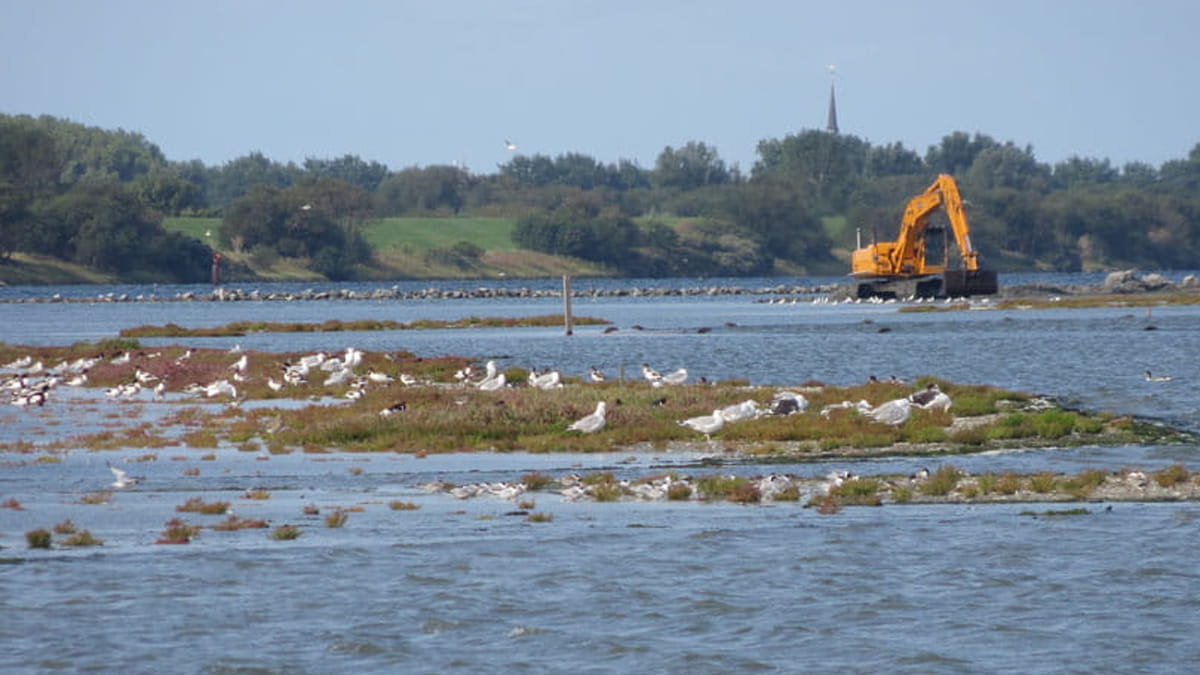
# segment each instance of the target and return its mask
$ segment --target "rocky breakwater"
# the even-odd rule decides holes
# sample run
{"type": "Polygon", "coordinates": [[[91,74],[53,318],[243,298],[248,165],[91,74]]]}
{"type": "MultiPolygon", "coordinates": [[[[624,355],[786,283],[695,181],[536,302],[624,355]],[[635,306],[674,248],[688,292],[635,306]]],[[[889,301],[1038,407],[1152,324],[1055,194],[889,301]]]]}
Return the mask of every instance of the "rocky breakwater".
{"type": "Polygon", "coordinates": [[[1143,273],[1137,270],[1129,269],[1109,273],[1101,284],[1082,285],[1027,284],[1001,287],[1000,297],[1009,297],[1116,295],[1126,295],[1165,292],[1200,291],[1200,280],[1193,274],[1186,275],[1180,282],[1176,283],[1157,273],[1143,273]]]}
{"type": "MultiPolygon", "coordinates": [[[[65,296],[60,294],[3,299],[1,303],[111,303],[142,302],[278,302],[344,300],[424,300],[551,298],[561,297],[561,291],[556,289],[534,289],[527,287],[480,287],[472,289],[431,287],[417,290],[404,290],[394,287],[359,290],[345,288],[328,290],[278,291],[249,290],[218,287],[209,292],[185,291],[173,294],[140,293],[136,294],[110,292],[88,296],[65,296]]],[[[763,296],[813,295],[830,292],[830,286],[781,285],[754,287],[735,286],[643,287],[580,290],[572,293],[572,297],[648,297],[725,296],[740,295],[763,296]]]]}

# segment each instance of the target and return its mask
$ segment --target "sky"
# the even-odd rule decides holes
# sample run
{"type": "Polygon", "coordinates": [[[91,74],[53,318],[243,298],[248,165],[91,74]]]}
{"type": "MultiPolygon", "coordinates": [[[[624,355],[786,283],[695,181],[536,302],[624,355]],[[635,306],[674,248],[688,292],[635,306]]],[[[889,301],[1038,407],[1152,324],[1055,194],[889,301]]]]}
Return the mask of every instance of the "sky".
{"type": "Polygon", "coordinates": [[[140,132],[172,161],[199,159],[212,167],[256,151],[279,163],[352,154],[396,169],[456,163],[486,175],[517,154],[583,153],[605,163],[628,158],[649,169],[662,149],[698,140],[716,148],[724,161],[749,173],[760,141],[825,127],[833,64],[840,131],[879,145],[899,142],[921,154],[952,131],[979,132],[1032,149],[1039,161],[1052,164],[1074,156],[1154,165],[1184,157],[1200,138],[1200,3],[1193,0],[723,0],[275,0],[4,0],[0,5],[0,113],[56,116],[91,126],[140,132]]]}

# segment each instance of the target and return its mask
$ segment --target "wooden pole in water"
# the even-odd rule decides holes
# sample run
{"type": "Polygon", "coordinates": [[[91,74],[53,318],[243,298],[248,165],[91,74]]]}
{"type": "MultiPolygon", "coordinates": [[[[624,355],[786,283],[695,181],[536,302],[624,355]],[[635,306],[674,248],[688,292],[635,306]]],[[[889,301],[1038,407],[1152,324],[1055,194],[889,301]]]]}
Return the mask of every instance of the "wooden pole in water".
{"type": "Polygon", "coordinates": [[[573,335],[573,321],[571,303],[571,287],[569,275],[563,275],[563,299],[564,315],[565,335],[569,336],[573,335]]]}

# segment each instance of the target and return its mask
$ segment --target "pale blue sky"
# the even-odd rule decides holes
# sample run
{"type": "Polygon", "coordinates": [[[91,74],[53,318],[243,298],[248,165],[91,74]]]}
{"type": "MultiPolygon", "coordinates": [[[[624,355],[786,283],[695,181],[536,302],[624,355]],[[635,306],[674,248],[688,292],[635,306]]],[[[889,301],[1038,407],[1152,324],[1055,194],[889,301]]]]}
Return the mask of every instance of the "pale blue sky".
{"type": "Polygon", "coordinates": [[[979,132],[1032,147],[1039,160],[1052,163],[1074,155],[1154,164],[1184,156],[1200,139],[1200,5],[1196,0],[1011,0],[1001,1],[803,0],[577,0],[444,1],[300,0],[4,0],[0,5],[0,113],[50,114],[106,129],[122,128],[142,133],[172,160],[200,159],[213,166],[256,150],[279,162],[354,154],[392,167],[464,162],[475,172],[491,173],[511,156],[502,143],[510,137],[523,153],[583,152],[605,162],[631,158],[649,169],[662,148],[697,140],[716,146],[724,160],[750,170],[758,141],[825,125],[830,64],[836,64],[840,129],[878,145],[898,141],[920,153],[952,131],[979,132]]]}

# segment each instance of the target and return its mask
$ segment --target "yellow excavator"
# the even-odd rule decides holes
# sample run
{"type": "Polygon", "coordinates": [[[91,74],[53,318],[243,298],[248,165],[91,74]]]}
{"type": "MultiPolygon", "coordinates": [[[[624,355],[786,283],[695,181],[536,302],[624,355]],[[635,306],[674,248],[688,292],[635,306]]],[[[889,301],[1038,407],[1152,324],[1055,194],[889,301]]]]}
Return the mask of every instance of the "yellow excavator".
{"type": "Polygon", "coordinates": [[[977,251],[973,248],[962,200],[955,179],[947,174],[941,174],[924,192],[909,201],[903,216],[898,237],[895,241],[877,241],[865,247],[860,246],[852,254],[852,276],[859,280],[856,291],[857,297],[954,297],[995,294],[999,289],[996,271],[980,269],[977,251]],[[948,270],[949,245],[945,240],[945,227],[930,227],[927,219],[940,208],[945,210],[962,262],[962,269],[948,270]],[[941,243],[942,259],[939,265],[926,261],[927,238],[936,233],[944,234],[941,243]]]}

